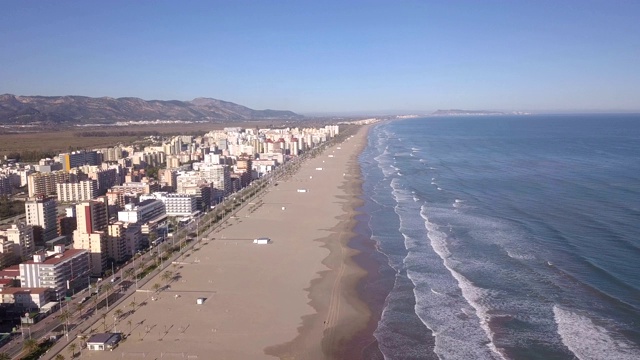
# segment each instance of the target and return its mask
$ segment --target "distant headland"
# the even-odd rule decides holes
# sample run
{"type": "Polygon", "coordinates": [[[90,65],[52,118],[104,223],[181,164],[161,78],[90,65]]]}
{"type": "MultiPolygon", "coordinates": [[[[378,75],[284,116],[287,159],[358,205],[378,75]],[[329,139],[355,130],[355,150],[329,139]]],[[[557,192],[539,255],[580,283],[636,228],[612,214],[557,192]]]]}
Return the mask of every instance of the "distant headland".
{"type": "Polygon", "coordinates": [[[507,112],[484,110],[469,110],[451,109],[446,110],[438,110],[432,113],[432,115],[437,116],[466,116],[473,115],[471,116],[486,115],[529,115],[529,113],[523,112],[516,112],[518,111],[511,112],[507,112]]]}

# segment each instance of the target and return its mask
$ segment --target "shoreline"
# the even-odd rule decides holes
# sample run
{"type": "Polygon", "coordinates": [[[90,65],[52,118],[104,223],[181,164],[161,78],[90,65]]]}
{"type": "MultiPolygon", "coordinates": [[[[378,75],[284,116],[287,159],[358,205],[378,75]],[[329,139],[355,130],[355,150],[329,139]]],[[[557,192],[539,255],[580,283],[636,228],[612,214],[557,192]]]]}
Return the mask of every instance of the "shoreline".
{"type": "MultiPolygon", "coordinates": [[[[195,358],[225,358],[229,359],[268,358],[340,359],[350,352],[353,339],[369,330],[373,316],[366,302],[361,299],[358,288],[368,272],[356,263],[355,257],[360,253],[350,243],[356,235],[358,210],[363,204],[359,157],[366,145],[369,125],[345,129],[343,141],[335,143],[305,161],[295,173],[291,173],[239,210],[211,232],[201,235],[207,238],[185,253],[171,268],[173,277],[161,291],[154,291],[151,285],[160,279],[162,272],[156,274],[133,297],[136,307],[122,307],[126,315],[119,319],[113,316],[117,304],[105,316],[110,321],[93,324],[91,333],[119,328],[128,338],[113,350],[123,357],[143,355],[149,356],[180,355],[195,358]],[[272,243],[265,246],[252,244],[252,239],[265,236],[272,239],[272,243]],[[204,304],[196,305],[196,298],[205,298],[204,304]]],[[[96,359],[108,358],[110,353],[86,351],[84,355],[96,359]]]]}
{"type": "Polygon", "coordinates": [[[304,358],[333,359],[353,358],[353,340],[361,334],[369,333],[368,338],[373,338],[370,324],[373,317],[370,308],[360,296],[357,289],[362,279],[368,276],[367,270],[359,265],[354,259],[361,252],[350,245],[354,238],[359,236],[356,230],[360,213],[358,209],[363,206],[362,193],[362,177],[359,164],[359,157],[366,146],[369,126],[358,129],[362,138],[358,139],[357,149],[350,157],[347,164],[357,171],[353,171],[338,188],[345,194],[336,197],[343,201],[341,215],[334,217],[340,221],[331,231],[331,235],[313,241],[322,243],[322,247],[328,249],[329,253],[321,262],[330,270],[324,270],[318,273],[318,277],[312,279],[309,287],[305,289],[309,294],[309,304],[316,312],[302,317],[302,324],[298,329],[298,336],[288,342],[265,348],[265,354],[276,356],[282,359],[295,358],[315,338],[322,337],[316,355],[306,352],[304,358]],[[340,314],[341,303],[346,303],[351,307],[350,315],[340,314]],[[326,299],[327,290],[332,290],[330,299],[326,299]],[[335,284],[340,284],[336,290],[335,284]]]}

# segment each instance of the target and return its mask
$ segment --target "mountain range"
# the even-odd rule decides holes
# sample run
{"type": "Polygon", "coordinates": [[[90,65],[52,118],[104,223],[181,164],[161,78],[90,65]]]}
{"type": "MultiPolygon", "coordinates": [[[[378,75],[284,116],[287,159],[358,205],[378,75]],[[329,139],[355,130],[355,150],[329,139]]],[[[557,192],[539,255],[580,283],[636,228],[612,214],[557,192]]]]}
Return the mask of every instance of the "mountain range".
{"type": "Polygon", "coordinates": [[[184,101],[172,100],[167,101],[157,100],[145,100],[133,97],[115,98],[106,97],[96,98],[81,96],[20,96],[9,94],[0,95],[0,124],[28,124],[37,123],[62,125],[89,124],[103,124],[122,121],[163,120],[174,120],[220,122],[271,119],[299,119],[303,116],[290,111],[280,110],[254,110],[247,107],[230,102],[209,98],[197,98],[191,101],[184,101]]]}

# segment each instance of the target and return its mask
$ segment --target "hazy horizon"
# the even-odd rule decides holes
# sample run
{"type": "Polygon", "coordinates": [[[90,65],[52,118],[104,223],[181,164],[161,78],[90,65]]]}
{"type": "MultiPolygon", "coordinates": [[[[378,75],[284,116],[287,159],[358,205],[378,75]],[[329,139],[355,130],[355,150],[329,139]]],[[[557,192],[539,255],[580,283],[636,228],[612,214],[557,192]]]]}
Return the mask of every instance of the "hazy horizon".
{"type": "Polygon", "coordinates": [[[50,96],[135,97],[147,100],[191,100],[197,97],[211,97],[258,109],[281,109],[303,114],[340,114],[427,113],[440,109],[518,111],[542,113],[591,112],[640,112],[640,25],[636,16],[640,11],[640,3],[595,1],[485,2],[374,1],[363,3],[288,1],[274,3],[246,1],[134,2],[61,2],[7,1],[0,16],[0,65],[0,93],[50,96]]]}

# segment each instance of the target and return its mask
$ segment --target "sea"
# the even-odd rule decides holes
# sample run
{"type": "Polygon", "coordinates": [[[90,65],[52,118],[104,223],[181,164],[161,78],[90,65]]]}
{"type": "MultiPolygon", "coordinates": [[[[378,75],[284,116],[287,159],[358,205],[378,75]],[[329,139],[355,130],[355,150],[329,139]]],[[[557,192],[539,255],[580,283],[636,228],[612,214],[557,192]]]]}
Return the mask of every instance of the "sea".
{"type": "MultiPolygon", "coordinates": [[[[392,359],[640,359],[640,115],[631,114],[550,115],[430,117],[379,122],[370,131],[367,146],[359,158],[364,183],[361,221],[374,244],[379,283],[389,284],[380,304],[381,314],[374,333],[381,358],[392,359]]],[[[364,285],[375,289],[376,281],[364,285]]]]}

